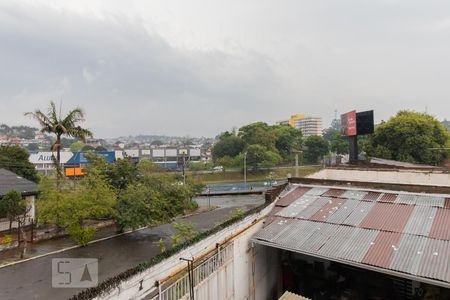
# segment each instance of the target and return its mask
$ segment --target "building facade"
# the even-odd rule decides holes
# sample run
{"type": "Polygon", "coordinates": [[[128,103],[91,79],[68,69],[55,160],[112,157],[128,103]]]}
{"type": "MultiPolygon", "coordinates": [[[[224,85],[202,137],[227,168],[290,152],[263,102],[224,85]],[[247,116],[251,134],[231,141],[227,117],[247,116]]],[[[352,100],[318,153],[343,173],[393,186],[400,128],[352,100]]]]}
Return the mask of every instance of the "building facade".
{"type": "Polygon", "coordinates": [[[306,117],[299,119],[298,122],[295,127],[300,129],[302,132],[304,137],[307,137],[312,135],[316,135],[321,136],[322,134],[322,119],[319,117],[314,117],[306,116],[306,117]]]}
{"type": "MultiPolygon", "coordinates": [[[[55,164],[54,166],[53,156],[57,157],[56,156],[56,152],[38,152],[29,155],[29,161],[34,165],[36,170],[40,173],[47,175],[55,170],[55,164]]],[[[61,154],[60,162],[62,168],[72,157],[74,153],[67,151],[61,151],[60,156],[61,154]]]]}
{"type": "Polygon", "coordinates": [[[277,124],[282,125],[287,124],[293,127],[301,130],[304,137],[307,137],[312,135],[316,135],[321,136],[322,134],[322,118],[318,117],[307,116],[303,114],[295,114],[290,116],[291,119],[277,122],[277,124]]]}

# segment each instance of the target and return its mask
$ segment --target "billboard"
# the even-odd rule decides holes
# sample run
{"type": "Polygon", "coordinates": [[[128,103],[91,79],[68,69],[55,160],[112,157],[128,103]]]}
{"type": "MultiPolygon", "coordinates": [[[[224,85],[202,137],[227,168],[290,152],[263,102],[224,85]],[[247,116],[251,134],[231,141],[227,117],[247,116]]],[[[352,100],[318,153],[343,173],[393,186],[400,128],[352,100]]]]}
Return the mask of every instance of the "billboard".
{"type": "Polygon", "coordinates": [[[374,133],[374,116],[373,109],[369,111],[360,112],[352,111],[341,115],[341,134],[344,136],[351,136],[371,134],[374,133]]]}
{"type": "Polygon", "coordinates": [[[369,110],[371,111],[358,112],[356,115],[357,130],[357,134],[360,135],[370,134],[374,133],[374,115],[373,110],[369,110]]]}
{"type": "Polygon", "coordinates": [[[347,113],[341,115],[341,134],[345,136],[353,136],[357,135],[357,130],[356,111],[354,110],[347,113]]]}

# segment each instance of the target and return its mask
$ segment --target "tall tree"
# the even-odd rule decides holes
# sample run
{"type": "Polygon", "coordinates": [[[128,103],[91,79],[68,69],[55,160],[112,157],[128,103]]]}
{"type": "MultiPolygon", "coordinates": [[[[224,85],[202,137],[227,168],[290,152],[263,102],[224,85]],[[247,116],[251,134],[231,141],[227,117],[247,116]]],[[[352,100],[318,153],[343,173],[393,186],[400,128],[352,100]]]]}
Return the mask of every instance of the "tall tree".
{"type": "Polygon", "coordinates": [[[272,129],[272,127],[267,124],[263,122],[256,122],[244,126],[240,128],[238,134],[247,145],[251,145],[258,144],[263,146],[267,149],[276,151],[275,144],[277,138],[275,133],[272,129]]]}
{"type": "Polygon", "coordinates": [[[29,153],[24,149],[16,145],[7,145],[5,146],[0,146],[0,167],[8,170],[24,178],[34,182],[38,182],[39,178],[34,166],[29,160],[29,153]]]}
{"type": "Polygon", "coordinates": [[[328,153],[328,144],[324,139],[324,138],[320,136],[313,135],[308,137],[304,143],[307,149],[305,153],[305,157],[309,163],[317,163],[319,159],[320,158],[324,155],[328,153]]]}
{"type": "Polygon", "coordinates": [[[299,130],[288,125],[276,125],[272,126],[274,131],[276,135],[276,139],[275,146],[279,153],[286,159],[292,150],[299,150],[302,145],[302,134],[301,130],[299,130]]]}
{"type": "Polygon", "coordinates": [[[63,117],[60,110],[58,113],[54,102],[50,100],[50,103],[47,114],[43,113],[40,109],[33,112],[28,112],[24,115],[29,115],[38,121],[41,126],[41,132],[56,135],[56,140],[52,146],[51,150],[57,152],[56,162],[59,167],[60,163],[60,152],[62,148],[62,137],[65,136],[81,139],[84,143],[86,137],[92,137],[92,132],[87,129],[83,128],[78,124],[84,120],[84,113],[82,109],[78,107],[70,111],[63,117]]]}
{"type": "Polygon", "coordinates": [[[228,136],[229,135],[222,135],[217,143],[213,146],[212,151],[212,156],[215,161],[225,156],[234,157],[238,155],[244,149],[245,145],[244,141],[240,137],[232,135],[228,136]]]}
{"type": "Polygon", "coordinates": [[[433,164],[437,164],[441,162],[449,155],[445,148],[450,138],[447,129],[434,117],[425,113],[409,111],[399,111],[396,115],[385,122],[377,126],[374,133],[366,145],[365,150],[369,156],[373,156],[390,159],[415,163],[433,164]]]}

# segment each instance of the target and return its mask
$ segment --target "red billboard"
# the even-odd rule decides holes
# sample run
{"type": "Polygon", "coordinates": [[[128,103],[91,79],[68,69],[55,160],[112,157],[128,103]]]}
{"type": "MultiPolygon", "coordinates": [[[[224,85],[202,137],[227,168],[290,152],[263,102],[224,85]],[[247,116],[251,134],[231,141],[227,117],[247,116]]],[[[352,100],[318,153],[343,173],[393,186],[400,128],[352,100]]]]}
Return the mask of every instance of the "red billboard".
{"type": "Polygon", "coordinates": [[[356,111],[354,110],[352,111],[341,115],[341,130],[343,135],[346,136],[353,136],[357,135],[357,124],[356,111]]]}

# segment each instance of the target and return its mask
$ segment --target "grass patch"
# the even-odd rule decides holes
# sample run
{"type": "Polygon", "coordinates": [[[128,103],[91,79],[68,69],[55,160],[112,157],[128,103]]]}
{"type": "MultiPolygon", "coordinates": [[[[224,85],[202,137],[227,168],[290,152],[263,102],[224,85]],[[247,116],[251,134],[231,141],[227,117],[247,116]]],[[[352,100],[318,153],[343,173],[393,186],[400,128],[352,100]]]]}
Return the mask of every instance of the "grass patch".
{"type": "MultiPolygon", "coordinates": [[[[195,172],[188,172],[187,176],[196,183],[201,182],[205,184],[214,183],[233,182],[237,182],[244,181],[244,176],[241,170],[234,172],[223,172],[217,173],[199,174],[195,172]]],[[[247,172],[247,181],[265,181],[271,172],[273,172],[273,178],[276,180],[282,180],[287,179],[288,175],[295,176],[295,170],[294,166],[289,168],[278,168],[270,170],[262,170],[255,172],[247,172]]],[[[299,176],[303,177],[318,171],[323,167],[320,166],[303,166],[299,168],[299,176]]]]}

